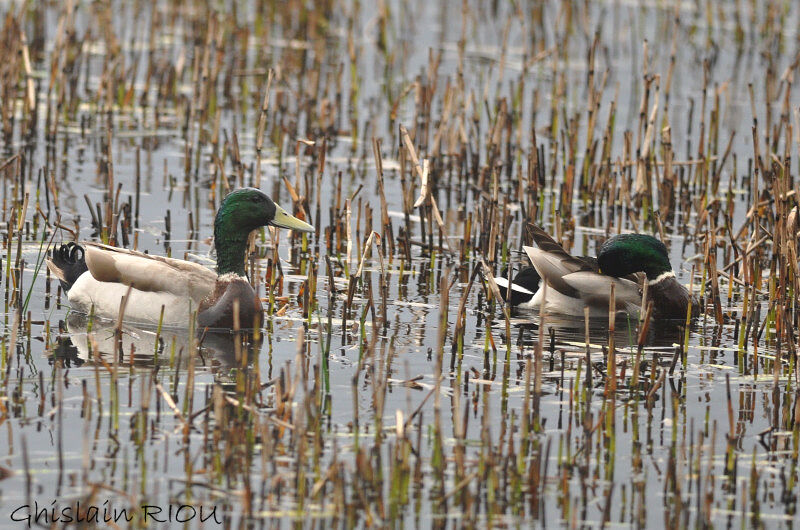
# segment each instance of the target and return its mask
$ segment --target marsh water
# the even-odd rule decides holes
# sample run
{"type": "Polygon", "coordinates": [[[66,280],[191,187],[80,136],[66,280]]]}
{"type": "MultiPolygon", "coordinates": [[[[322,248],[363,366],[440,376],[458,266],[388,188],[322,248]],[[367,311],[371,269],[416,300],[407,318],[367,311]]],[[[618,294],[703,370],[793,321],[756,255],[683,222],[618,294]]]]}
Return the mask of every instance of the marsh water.
{"type": "MultiPolygon", "coordinates": [[[[763,158],[797,151],[795,112],[800,96],[791,89],[800,39],[800,9],[792,2],[527,2],[413,1],[407,2],[211,2],[0,3],[9,36],[22,27],[32,52],[32,76],[17,76],[14,101],[3,101],[6,136],[3,146],[3,273],[5,304],[0,391],[0,526],[33,523],[25,506],[61,514],[64,508],[128,509],[134,524],[165,528],[182,521],[168,507],[194,506],[198,515],[183,523],[208,526],[394,527],[665,526],[797,526],[800,410],[796,359],[769,319],[772,268],[759,268],[758,288],[743,296],[745,280],[723,235],[716,248],[723,323],[714,316],[705,215],[722,210],[733,234],[752,222],[751,208],[772,204],[754,183],[754,126],[763,158]],[[221,198],[231,186],[257,185],[288,210],[302,208],[318,232],[308,238],[265,230],[256,235],[250,275],[268,309],[257,336],[122,326],[74,313],[42,263],[47,248],[65,241],[116,237],[115,244],[213,265],[213,219],[221,198]],[[617,319],[613,335],[615,386],[609,390],[609,323],[511,311],[507,320],[479,264],[495,272],[523,267],[526,220],[560,236],[573,254],[593,254],[610,233],[650,232],[665,240],[678,280],[703,299],[706,310],[686,331],[680,322],[653,322],[641,340],[639,319],[617,319]],[[653,182],[664,177],[664,132],[668,128],[678,176],[671,207],[635,204],[625,182],[642,144],[652,142],[653,182]],[[413,207],[422,187],[403,142],[401,126],[409,130],[420,159],[429,158],[439,225],[430,206],[413,207]],[[580,183],[584,166],[609,160],[620,181],[616,196],[580,183]],[[542,154],[540,184],[530,196],[531,154],[542,154]],[[270,89],[263,146],[257,139],[265,89],[270,89]],[[25,109],[28,78],[36,91],[36,115],[25,109]],[[384,182],[379,180],[372,139],[378,139],[384,182]],[[758,312],[742,341],[745,310],[758,312]],[[712,167],[709,184],[698,178],[701,166],[712,167]],[[147,520],[145,505],[165,510],[147,520]]],[[[772,240],[760,241],[767,262],[772,240]]]]}

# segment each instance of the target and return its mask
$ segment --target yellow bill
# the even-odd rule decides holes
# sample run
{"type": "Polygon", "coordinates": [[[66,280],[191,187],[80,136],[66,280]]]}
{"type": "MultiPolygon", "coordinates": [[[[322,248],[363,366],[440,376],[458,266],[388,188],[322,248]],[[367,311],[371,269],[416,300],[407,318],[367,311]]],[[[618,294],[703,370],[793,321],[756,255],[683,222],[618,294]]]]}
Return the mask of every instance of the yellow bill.
{"type": "Polygon", "coordinates": [[[298,231],[311,233],[315,231],[313,226],[289,214],[281,207],[275,204],[275,215],[270,224],[277,227],[298,231]]]}

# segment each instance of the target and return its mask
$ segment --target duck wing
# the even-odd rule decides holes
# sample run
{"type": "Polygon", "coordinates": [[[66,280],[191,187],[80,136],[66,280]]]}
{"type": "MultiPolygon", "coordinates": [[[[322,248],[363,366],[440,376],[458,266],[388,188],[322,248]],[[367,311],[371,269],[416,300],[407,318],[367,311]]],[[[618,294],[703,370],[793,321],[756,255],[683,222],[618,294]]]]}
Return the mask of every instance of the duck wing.
{"type": "Polygon", "coordinates": [[[599,267],[595,258],[581,258],[570,255],[567,251],[546,232],[538,226],[531,224],[529,227],[529,233],[533,238],[539,249],[557,258],[567,266],[575,271],[582,270],[591,270],[598,271],[599,267]]]}
{"type": "Polygon", "coordinates": [[[563,281],[563,277],[568,274],[574,273],[583,270],[582,265],[572,260],[565,259],[560,253],[548,252],[538,248],[523,246],[523,248],[540,277],[544,279],[550,287],[554,288],[564,295],[577,298],[579,296],[573,287],[563,281]]]}
{"type": "Polygon", "coordinates": [[[579,294],[580,298],[588,305],[608,308],[610,299],[611,285],[615,285],[615,305],[617,310],[627,310],[640,307],[642,295],[639,284],[626,278],[617,278],[600,274],[592,271],[578,271],[563,276],[562,280],[579,294]]]}
{"type": "Polygon", "coordinates": [[[589,261],[569,255],[561,246],[551,240],[553,245],[548,244],[543,248],[538,248],[523,246],[524,250],[541,278],[545,279],[548,284],[564,295],[577,298],[579,295],[572,286],[562,280],[565,275],[581,271],[596,272],[598,268],[589,261]]]}
{"type": "Polygon", "coordinates": [[[92,276],[98,281],[115,283],[131,286],[139,291],[165,293],[192,298],[197,303],[213,292],[218,275],[213,271],[199,264],[183,260],[151,255],[101,244],[88,242],[83,244],[85,249],[85,261],[92,276]]]}

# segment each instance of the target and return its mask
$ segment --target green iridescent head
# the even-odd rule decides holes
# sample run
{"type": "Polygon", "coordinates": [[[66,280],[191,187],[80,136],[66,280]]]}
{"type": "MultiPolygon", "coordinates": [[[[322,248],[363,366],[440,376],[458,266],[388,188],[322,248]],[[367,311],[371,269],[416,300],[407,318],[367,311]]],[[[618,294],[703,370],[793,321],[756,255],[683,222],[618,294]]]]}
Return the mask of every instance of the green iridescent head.
{"type": "Polygon", "coordinates": [[[649,280],[657,279],[661,274],[672,271],[671,265],[666,247],[662,242],[652,236],[641,234],[623,234],[612,237],[603,244],[598,253],[598,261],[602,274],[619,277],[638,272],[644,272],[649,280]]]}
{"type": "Polygon", "coordinates": [[[305,232],[313,232],[314,228],[307,223],[291,215],[271,200],[267,195],[255,188],[241,188],[230,193],[224,198],[216,215],[214,227],[215,245],[217,252],[217,269],[220,274],[233,272],[244,276],[245,268],[245,251],[248,235],[255,229],[268,225],[305,232]]]}

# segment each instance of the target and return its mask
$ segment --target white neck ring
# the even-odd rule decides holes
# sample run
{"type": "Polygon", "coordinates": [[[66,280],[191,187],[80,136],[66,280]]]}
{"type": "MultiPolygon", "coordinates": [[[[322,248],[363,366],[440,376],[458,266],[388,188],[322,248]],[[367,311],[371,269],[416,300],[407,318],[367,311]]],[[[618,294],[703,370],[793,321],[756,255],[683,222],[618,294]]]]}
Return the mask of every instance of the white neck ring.
{"type": "Polygon", "coordinates": [[[648,281],[648,286],[653,286],[669,278],[675,278],[675,273],[672,271],[668,271],[661,274],[654,279],[648,281]]]}

